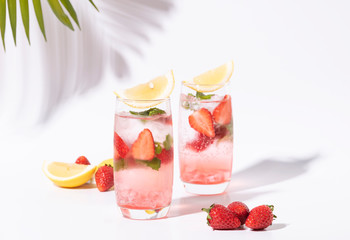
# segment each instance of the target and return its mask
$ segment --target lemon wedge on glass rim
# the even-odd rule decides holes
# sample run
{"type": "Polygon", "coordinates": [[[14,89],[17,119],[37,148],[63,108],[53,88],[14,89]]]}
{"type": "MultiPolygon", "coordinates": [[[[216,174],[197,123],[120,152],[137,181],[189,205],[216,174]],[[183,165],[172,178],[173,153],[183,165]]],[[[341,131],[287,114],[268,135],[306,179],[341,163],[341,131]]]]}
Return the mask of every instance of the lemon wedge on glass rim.
{"type": "Polygon", "coordinates": [[[230,61],[226,63],[208,71],[201,74],[187,81],[183,81],[183,84],[188,87],[196,91],[201,92],[212,92],[217,90],[223,87],[230,79],[233,73],[234,67],[233,61],[230,61]]]}
{"type": "Polygon", "coordinates": [[[130,106],[136,108],[149,108],[156,105],[160,103],[158,100],[168,98],[172,92],[174,88],[175,82],[173,72],[171,69],[169,72],[163,75],[157,77],[147,82],[127,89],[116,91],[114,92],[118,98],[126,99],[125,103],[130,106]]]}
{"type": "Polygon", "coordinates": [[[52,182],[61,187],[65,187],[69,188],[76,187],[80,186],[89,181],[93,176],[95,172],[96,166],[92,165],[85,165],[72,163],[56,162],[49,162],[45,161],[42,167],[44,173],[52,182]]]}

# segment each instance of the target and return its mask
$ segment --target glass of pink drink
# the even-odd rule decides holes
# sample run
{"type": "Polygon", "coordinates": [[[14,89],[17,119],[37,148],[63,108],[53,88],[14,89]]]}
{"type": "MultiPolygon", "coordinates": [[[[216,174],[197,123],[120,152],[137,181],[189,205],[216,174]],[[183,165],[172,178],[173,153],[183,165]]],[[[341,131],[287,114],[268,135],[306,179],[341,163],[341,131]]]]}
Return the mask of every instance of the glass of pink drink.
{"type": "Polygon", "coordinates": [[[203,195],[207,195],[223,193],[229,184],[231,177],[233,154],[233,123],[231,102],[231,98],[225,85],[217,87],[218,91],[201,93],[194,90],[187,84],[183,84],[180,99],[179,122],[179,149],[180,175],[182,181],[187,192],[203,195]]]}
{"type": "Polygon", "coordinates": [[[138,109],[132,107],[135,100],[116,99],[116,104],[114,132],[114,184],[117,202],[123,215],[128,218],[135,219],[154,219],[166,217],[172,197],[173,175],[173,146],[172,119],[169,99],[155,100],[151,100],[157,105],[148,109],[138,109]]]}

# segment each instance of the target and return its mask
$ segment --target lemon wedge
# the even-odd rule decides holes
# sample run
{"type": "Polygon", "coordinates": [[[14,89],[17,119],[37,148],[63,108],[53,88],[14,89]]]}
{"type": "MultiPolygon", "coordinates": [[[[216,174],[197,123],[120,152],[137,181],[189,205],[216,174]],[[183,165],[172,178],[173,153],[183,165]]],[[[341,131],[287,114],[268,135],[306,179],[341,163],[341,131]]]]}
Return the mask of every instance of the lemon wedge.
{"type": "Polygon", "coordinates": [[[137,108],[148,108],[156,105],[160,103],[159,101],[154,101],[157,100],[164,99],[169,97],[172,92],[174,88],[175,82],[173,72],[172,70],[167,73],[163,75],[157,77],[151,80],[146,83],[140,84],[131,88],[123,90],[114,92],[119,98],[123,99],[132,100],[124,102],[128,105],[137,108]]]}
{"type": "Polygon", "coordinates": [[[108,159],[103,161],[99,164],[97,165],[96,172],[97,170],[97,169],[101,167],[107,165],[105,164],[110,165],[113,167],[113,159],[111,158],[112,159],[108,159]]]}
{"type": "Polygon", "coordinates": [[[234,68],[233,60],[228,62],[216,68],[212,69],[197,76],[187,81],[183,81],[183,84],[188,87],[189,87],[194,90],[200,92],[210,92],[215,91],[223,87],[230,79],[232,75],[234,68]]]}
{"type": "Polygon", "coordinates": [[[77,187],[85,183],[90,180],[95,172],[96,166],[90,165],[85,165],[72,163],[56,162],[44,162],[42,169],[45,175],[53,182],[57,185],[61,187],[65,187],[69,188],[73,187],[77,187]]]}

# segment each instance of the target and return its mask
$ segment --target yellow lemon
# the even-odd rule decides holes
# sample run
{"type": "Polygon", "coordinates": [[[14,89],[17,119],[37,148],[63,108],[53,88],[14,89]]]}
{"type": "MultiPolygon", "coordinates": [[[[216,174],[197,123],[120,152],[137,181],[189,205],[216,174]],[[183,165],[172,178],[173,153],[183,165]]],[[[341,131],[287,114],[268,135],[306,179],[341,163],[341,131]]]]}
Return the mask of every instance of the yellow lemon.
{"type": "Polygon", "coordinates": [[[219,89],[225,85],[230,79],[232,75],[234,67],[233,61],[230,61],[216,68],[212,69],[197,76],[187,81],[183,81],[184,85],[191,88],[196,91],[201,92],[210,92],[215,91],[219,89]]]}
{"type": "Polygon", "coordinates": [[[56,162],[44,162],[42,169],[45,175],[53,182],[57,185],[61,187],[66,187],[70,188],[73,187],[77,187],[85,183],[90,180],[95,172],[96,166],[90,165],[85,165],[72,163],[56,162]]]}
{"type": "Polygon", "coordinates": [[[124,90],[116,91],[115,93],[119,98],[124,99],[131,100],[129,101],[125,101],[125,103],[133,107],[138,108],[148,108],[156,105],[161,102],[153,100],[165,99],[169,97],[172,92],[174,88],[175,82],[173,72],[172,70],[165,74],[157,77],[147,82],[124,90]]]}
{"type": "Polygon", "coordinates": [[[97,170],[97,169],[107,164],[107,165],[111,165],[113,168],[113,159],[111,158],[112,159],[108,159],[103,161],[99,164],[97,165],[96,172],[97,170]]]}

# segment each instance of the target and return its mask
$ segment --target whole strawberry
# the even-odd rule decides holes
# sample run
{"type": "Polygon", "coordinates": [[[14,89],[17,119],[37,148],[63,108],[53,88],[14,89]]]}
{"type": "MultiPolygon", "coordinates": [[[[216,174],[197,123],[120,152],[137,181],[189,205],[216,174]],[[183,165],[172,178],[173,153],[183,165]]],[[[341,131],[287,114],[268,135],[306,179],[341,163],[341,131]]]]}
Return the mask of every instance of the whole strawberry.
{"type": "Polygon", "coordinates": [[[97,187],[100,192],[108,191],[114,184],[113,167],[110,165],[106,165],[101,167],[96,171],[95,176],[95,180],[97,187]]]}
{"type": "Polygon", "coordinates": [[[257,207],[256,207],[251,210],[247,219],[245,223],[246,226],[254,230],[261,230],[266,228],[272,224],[272,221],[277,217],[273,214],[274,206],[272,205],[262,205],[257,207]]]}
{"type": "Polygon", "coordinates": [[[231,230],[240,227],[241,223],[237,216],[235,215],[236,214],[224,206],[219,204],[213,204],[207,209],[202,207],[202,211],[204,211],[208,213],[207,220],[208,225],[212,227],[214,231],[215,230],[231,230]]]}
{"type": "Polygon", "coordinates": [[[249,214],[249,209],[245,203],[238,201],[236,201],[229,204],[227,208],[234,212],[239,219],[241,223],[241,225],[245,224],[247,218],[249,214]]]}
{"type": "Polygon", "coordinates": [[[79,156],[75,162],[77,164],[90,165],[90,163],[86,157],[84,156],[80,156],[80,158],[79,156]]]}

